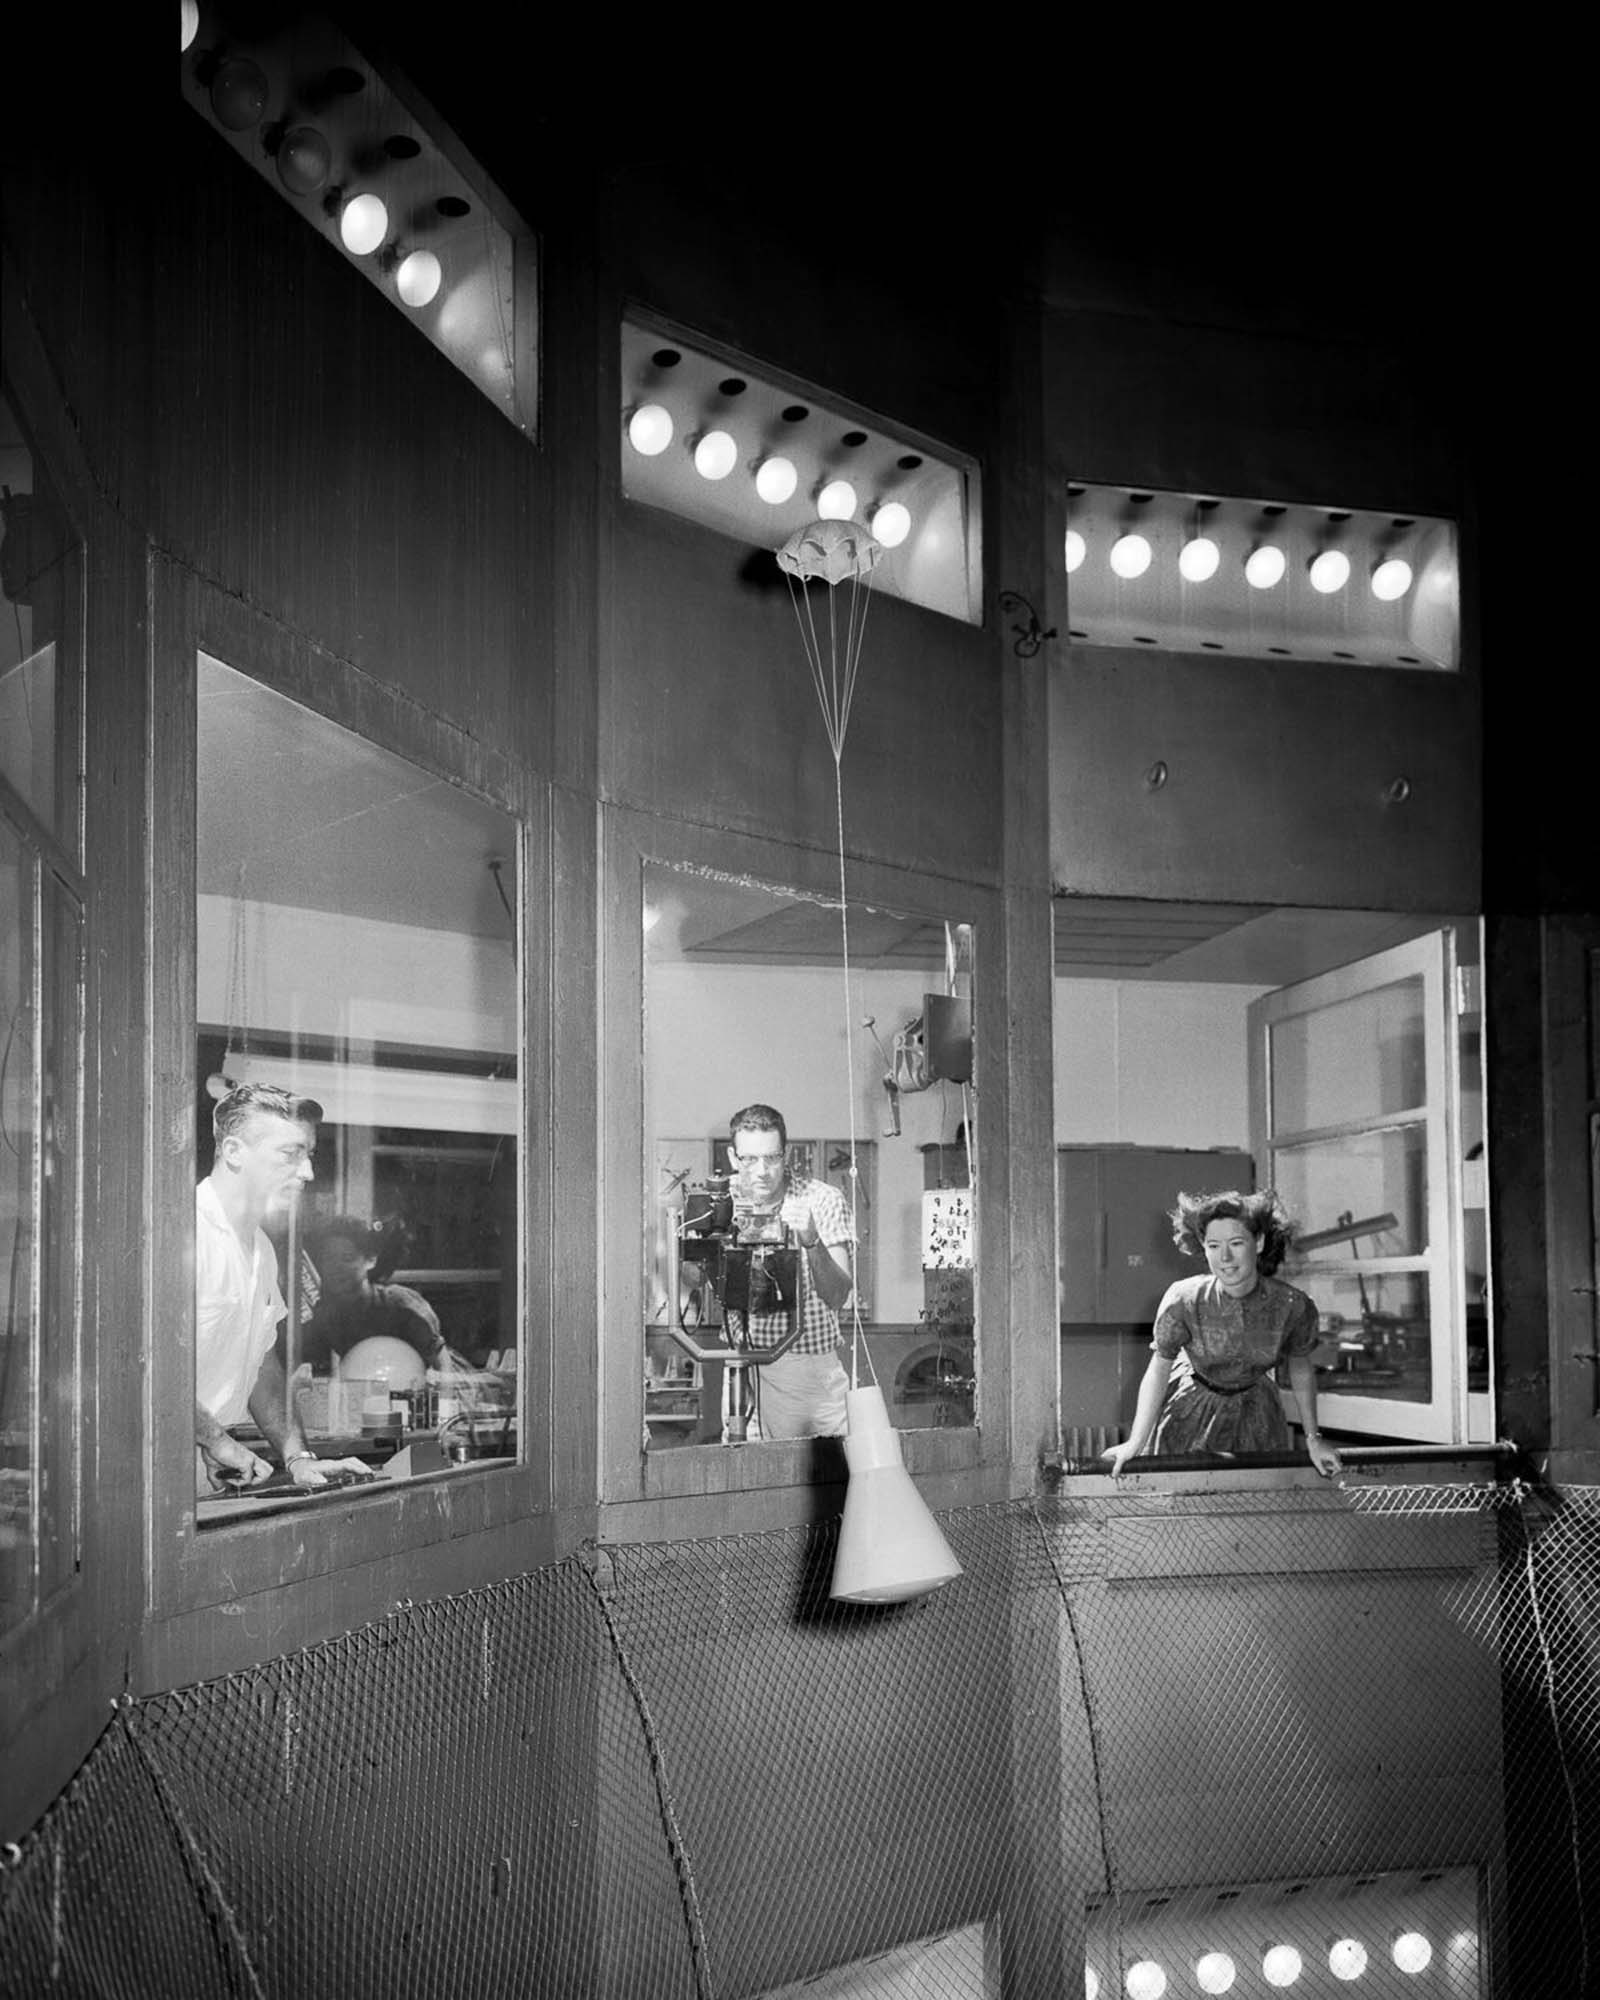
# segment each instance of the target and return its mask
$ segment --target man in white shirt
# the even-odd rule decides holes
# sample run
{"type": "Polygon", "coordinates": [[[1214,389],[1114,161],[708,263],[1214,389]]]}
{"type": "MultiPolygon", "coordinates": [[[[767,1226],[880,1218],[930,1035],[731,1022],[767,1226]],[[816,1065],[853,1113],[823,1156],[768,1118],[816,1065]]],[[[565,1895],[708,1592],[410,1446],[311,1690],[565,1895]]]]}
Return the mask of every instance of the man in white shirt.
{"type": "Polygon", "coordinates": [[[359,1460],[322,1460],[311,1450],[288,1402],[283,1365],[274,1348],[277,1327],[286,1310],[277,1279],[275,1250],[261,1225],[269,1214],[291,1203],[312,1176],[313,1135],[297,1098],[276,1086],[246,1083],[231,1087],[214,1108],[215,1159],[211,1172],[196,1190],[196,1279],[195,1430],[200,1491],[255,1484],[271,1475],[270,1463],[229,1434],[228,1426],[252,1419],[273,1445],[296,1486],[326,1485],[329,1472],[369,1472],[359,1460]]]}

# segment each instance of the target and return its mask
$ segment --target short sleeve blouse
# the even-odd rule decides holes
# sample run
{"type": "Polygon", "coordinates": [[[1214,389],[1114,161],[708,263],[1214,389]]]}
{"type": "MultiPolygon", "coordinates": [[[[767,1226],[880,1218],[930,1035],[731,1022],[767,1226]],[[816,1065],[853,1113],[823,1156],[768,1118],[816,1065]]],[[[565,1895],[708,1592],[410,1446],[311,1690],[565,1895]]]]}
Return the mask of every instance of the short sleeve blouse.
{"type": "Polygon", "coordinates": [[[1230,1295],[1210,1273],[1175,1282],[1162,1297],[1151,1342],[1153,1351],[1222,1387],[1238,1387],[1272,1371],[1283,1358],[1309,1353],[1318,1338],[1318,1310],[1312,1298],[1279,1278],[1258,1275],[1254,1288],[1241,1298],[1230,1295]]]}

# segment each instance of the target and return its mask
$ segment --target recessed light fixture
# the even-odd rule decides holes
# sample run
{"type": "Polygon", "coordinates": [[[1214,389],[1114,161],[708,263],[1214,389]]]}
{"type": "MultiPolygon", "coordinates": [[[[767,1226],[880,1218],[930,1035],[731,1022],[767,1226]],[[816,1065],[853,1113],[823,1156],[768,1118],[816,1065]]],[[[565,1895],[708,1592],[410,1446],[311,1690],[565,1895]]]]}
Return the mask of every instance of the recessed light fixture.
{"type": "Polygon", "coordinates": [[[1144,536],[1137,534],[1124,534],[1114,543],[1109,556],[1110,565],[1114,573],[1126,580],[1136,579],[1149,569],[1153,556],[1151,544],[1144,536]]]}
{"type": "Polygon", "coordinates": [[[1067,573],[1072,574],[1081,567],[1086,557],[1087,547],[1084,537],[1075,529],[1070,528],[1066,531],[1064,545],[1064,565],[1067,573]]]}
{"type": "Polygon", "coordinates": [[[1204,1954],[1197,1961],[1194,1968],[1196,1983],[1205,1994],[1212,1995],[1224,1995],[1233,1988],[1236,1978],[1236,1964],[1228,1953],[1220,1951],[1212,1951],[1204,1954]]]}
{"type": "Polygon", "coordinates": [[[645,457],[655,457],[666,450],[673,436],[673,422],[669,413],[661,404],[648,403],[635,410],[629,420],[628,429],[629,440],[635,450],[645,457]]]}
{"type": "Polygon", "coordinates": [[[345,202],[339,214],[340,235],[346,249],[354,256],[365,256],[377,250],[382,244],[388,232],[389,221],[387,208],[380,196],[366,191],[345,202]]]}
{"type": "Polygon", "coordinates": [[[911,514],[901,502],[889,501],[879,505],[873,513],[870,525],[873,536],[886,548],[896,548],[905,541],[911,529],[911,514]]]}
{"type": "Polygon", "coordinates": [[[299,125],[282,132],[277,138],[274,153],[274,163],[280,183],[291,195],[306,196],[316,192],[325,185],[332,170],[332,151],[326,136],[314,126],[299,125]]]}
{"type": "Polygon", "coordinates": [[[1402,598],[1411,587],[1413,576],[1411,565],[1402,559],[1392,557],[1379,562],[1373,569],[1370,585],[1373,596],[1384,602],[1392,602],[1402,598]]]}
{"type": "Polygon", "coordinates": [[[694,449],[694,467],[702,478],[712,481],[722,480],[732,471],[738,456],[737,444],[731,434],[724,430],[714,429],[703,434],[696,443],[694,449]]]}
{"type": "Polygon", "coordinates": [[[1180,573],[1187,582],[1197,583],[1207,581],[1216,574],[1221,562],[1221,553],[1218,544],[1209,537],[1195,536],[1185,544],[1180,552],[1178,563],[1180,573]]]}
{"type": "Polygon", "coordinates": [[[817,507],[819,519],[849,519],[854,516],[858,502],[856,491],[849,481],[842,479],[835,479],[824,485],[818,496],[817,507]]]}
{"type": "Polygon", "coordinates": [[[1421,1932],[1407,1931],[1394,1938],[1391,1954],[1396,1967],[1407,1974],[1420,1974],[1430,1964],[1433,1954],[1429,1940],[1421,1932]]]}
{"type": "Polygon", "coordinates": [[[219,124],[234,133],[252,130],[264,115],[269,92],[268,79],[258,63],[245,56],[229,56],[219,63],[211,79],[210,95],[213,112],[219,124]]]}
{"type": "Polygon", "coordinates": [[[439,258],[428,249],[411,251],[400,263],[396,276],[397,291],[403,303],[414,309],[420,309],[431,303],[438,293],[442,282],[442,268],[439,258]]]}
{"type": "Polygon", "coordinates": [[[1348,556],[1340,549],[1326,549],[1313,558],[1308,567],[1309,580],[1313,589],[1324,595],[1330,595],[1343,588],[1348,581],[1351,567],[1348,556]]]}
{"type": "Polygon", "coordinates": [[[1282,1988],[1297,1982],[1303,1969],[1303,1960],[1298,1950],[1293,1945],[1279,1944],[1271,1947],[1265,1952],[1262,1961],[1262,1975],[1269,1985],[1282,1988]]]}
{"type": "Polygon", "coordinates": [[[779,454],[763,459],[756,472],[755,484],[758,495],[765,504],[775,506],[782,505],[792,497],[798,484],[798,472],[792,461],[779,454]]]}
{"type": "Polygon", "coordinates": [[[1245,577],[1251,587],[1260,590],[1272,588],[1281,581],[1286,572],[1287,562],[1283,549],[1273,544],[1261,544],[1252,550],[1245,564],[1245,577]]]}

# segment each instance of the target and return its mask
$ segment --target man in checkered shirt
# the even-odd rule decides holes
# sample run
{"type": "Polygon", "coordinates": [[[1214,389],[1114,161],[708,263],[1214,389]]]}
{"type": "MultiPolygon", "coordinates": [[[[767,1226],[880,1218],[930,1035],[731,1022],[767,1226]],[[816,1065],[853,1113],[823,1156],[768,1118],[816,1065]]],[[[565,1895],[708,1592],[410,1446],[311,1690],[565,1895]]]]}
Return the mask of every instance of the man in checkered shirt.
{"type": "MultiPolygon", "coordinates": [[[[787,1130],[781,1114],[769,1105],[751,1104],[730,1119],[731,1190],[742,1236],[765,1225],[799,1248],[799,1337],[784,1355],[749,1372],[755,1385],[758,1415],[749,1435],[769,1439],[846,1434],[848,1379],[838,1353],[839,1312],[853,1289],[851,1220],[844,1194],[828,1183],[787,1173],[787,1130]]],[[[777,1344],[791,1330],[790,1312],[781,1306],[776,1311],[728,1312],[728,1329],[735,1343],[758,1348],[777,1344]]]]}

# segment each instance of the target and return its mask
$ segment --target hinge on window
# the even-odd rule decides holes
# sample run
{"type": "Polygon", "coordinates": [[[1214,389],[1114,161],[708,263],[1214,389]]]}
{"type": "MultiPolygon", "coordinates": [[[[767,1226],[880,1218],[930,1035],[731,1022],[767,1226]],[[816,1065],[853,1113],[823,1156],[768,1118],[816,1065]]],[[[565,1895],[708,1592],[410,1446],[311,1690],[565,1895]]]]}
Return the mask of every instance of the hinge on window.
{"type": "Polygon", "coordinates": [[[1481,1010],[1481,989],[1480,968],[1476,965],[1458,965],[1455,969],[1455,1009],[1458,1017],[1473,1015],[1481,1010]]]}

